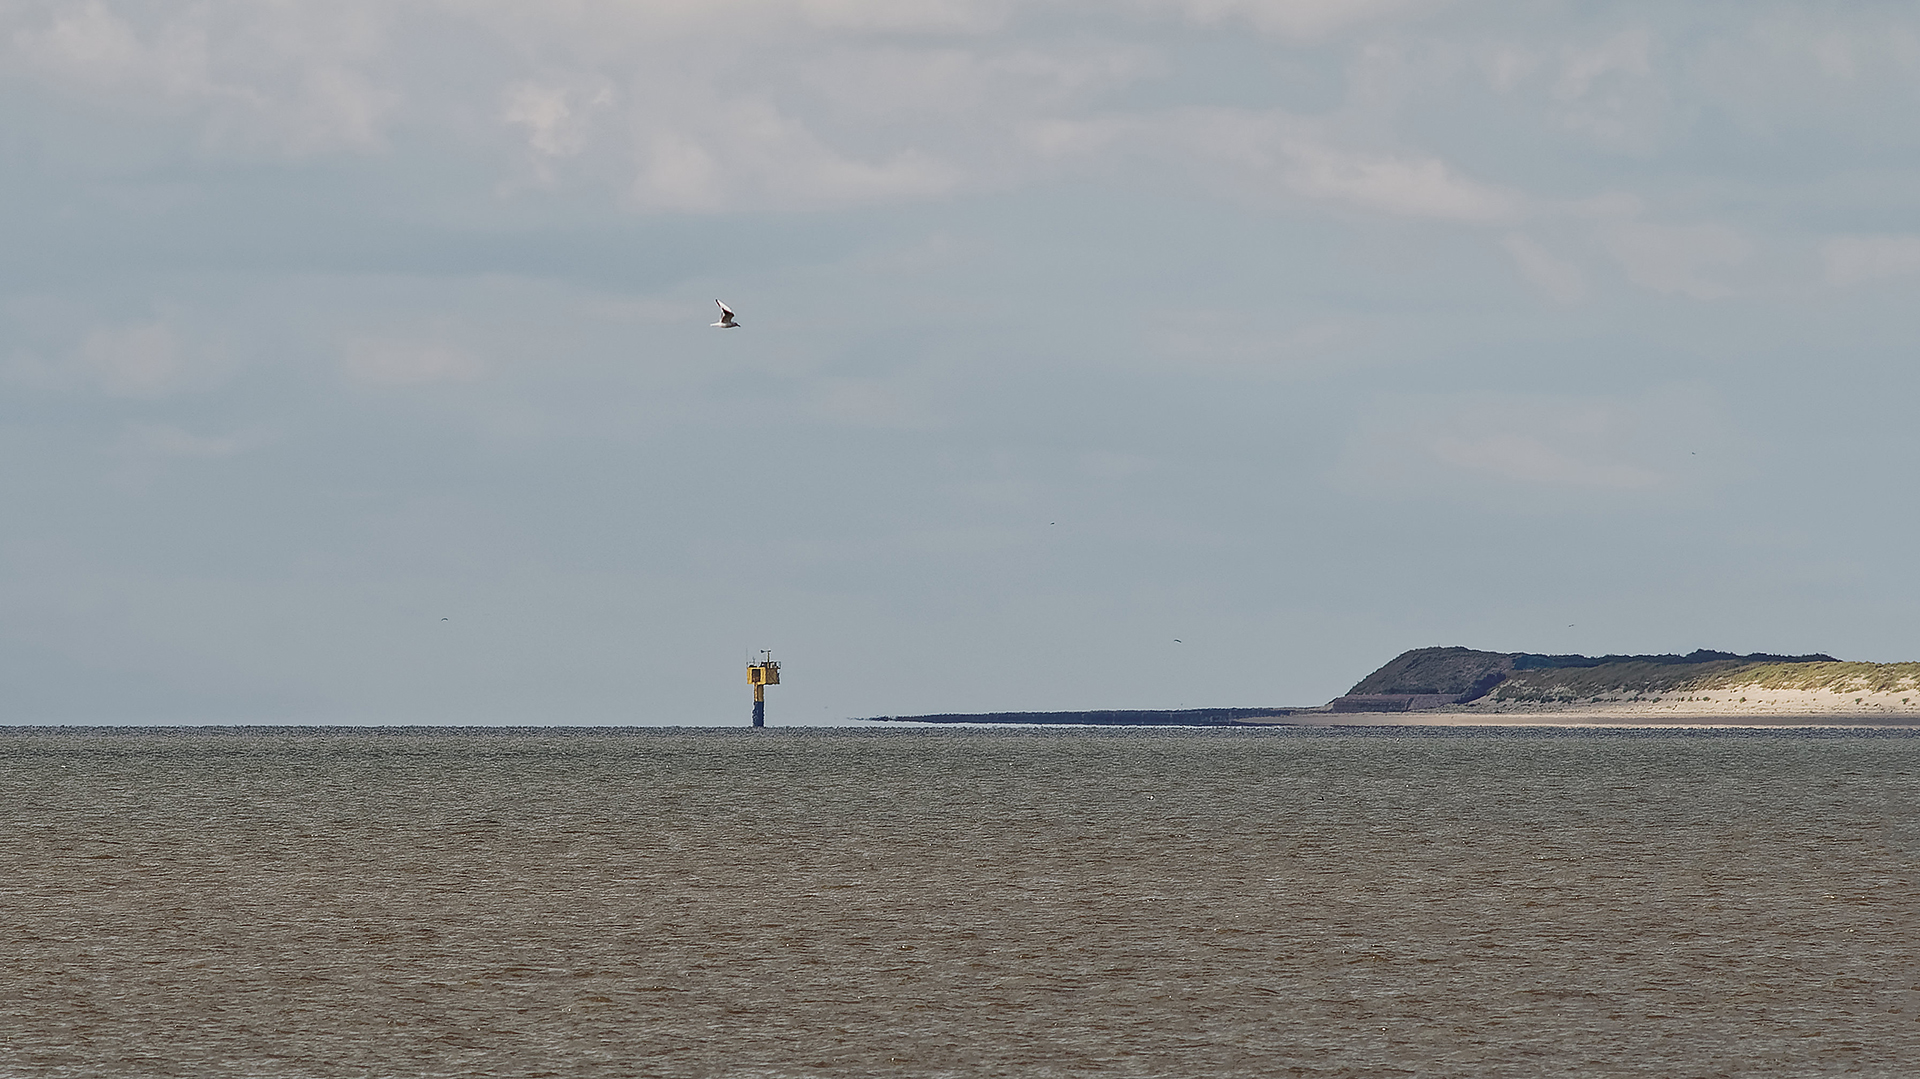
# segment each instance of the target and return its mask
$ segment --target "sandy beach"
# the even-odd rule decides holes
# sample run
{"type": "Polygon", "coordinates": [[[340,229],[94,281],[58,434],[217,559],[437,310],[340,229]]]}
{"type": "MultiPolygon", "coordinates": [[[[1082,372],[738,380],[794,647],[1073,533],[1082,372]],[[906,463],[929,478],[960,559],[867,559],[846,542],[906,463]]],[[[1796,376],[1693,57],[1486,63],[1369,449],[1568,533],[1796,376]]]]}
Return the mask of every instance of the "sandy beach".
{"type": "Polygon", "coordinates": [[[1412,726],[1731,727],[1920,727],[1920,694],[1910,689],[1888,693],[1835,693],[1827,690],[1775,689],[1746,686],[1635,700],[1550,702],[1502,702],[1491,696],[1469,704],[1412,712],[1309,712],[1274,718],[1273,723],[1343,726],[1407,725],[1412,726]]]}

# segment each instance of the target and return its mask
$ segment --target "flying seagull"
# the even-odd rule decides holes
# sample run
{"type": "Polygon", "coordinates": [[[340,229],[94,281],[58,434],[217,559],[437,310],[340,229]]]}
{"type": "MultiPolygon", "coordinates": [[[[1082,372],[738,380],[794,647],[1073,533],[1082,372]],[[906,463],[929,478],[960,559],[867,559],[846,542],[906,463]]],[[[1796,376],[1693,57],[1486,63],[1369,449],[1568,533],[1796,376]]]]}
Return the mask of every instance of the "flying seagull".
{"type": "Polygon", "coordinates": [[[716,298],[716,302],[722,314],[720,321],[711,324],[711,326],[721,328],[738,328],[740,324],[736,320],[735,312],[723,302],[716,298]]]}

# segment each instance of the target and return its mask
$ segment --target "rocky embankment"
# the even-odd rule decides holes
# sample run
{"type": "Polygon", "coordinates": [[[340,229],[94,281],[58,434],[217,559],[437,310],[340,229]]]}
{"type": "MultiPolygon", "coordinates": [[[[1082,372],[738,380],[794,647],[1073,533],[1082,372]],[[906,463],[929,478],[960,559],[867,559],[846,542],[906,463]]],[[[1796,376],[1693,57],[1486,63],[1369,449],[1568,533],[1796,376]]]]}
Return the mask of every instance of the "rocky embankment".
{"type": "Polygon", "coordinates": [[[1456,647],[1419,649],[1404,653],[1362,680],[1328,707],[1333,714],[1414,712],[1432,716],[1435,722],[1458,722],[1472,715],[1509,719],[1524,716],[1681,721],[1770,717],[1883,717],[1892,722],[1920,720],[1920,663],[1883,664],[1841,661],[1827,655],[1736,654],[1703,650],[1684,655],[1610,655],[1601,657],[1488,652],[1456,647]]]}

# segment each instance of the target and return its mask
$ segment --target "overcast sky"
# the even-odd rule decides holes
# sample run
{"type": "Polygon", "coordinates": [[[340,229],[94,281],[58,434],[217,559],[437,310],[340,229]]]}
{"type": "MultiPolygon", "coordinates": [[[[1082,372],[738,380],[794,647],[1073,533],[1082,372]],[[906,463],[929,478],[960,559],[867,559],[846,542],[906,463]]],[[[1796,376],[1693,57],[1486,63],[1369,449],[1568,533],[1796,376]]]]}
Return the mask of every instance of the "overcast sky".
{"type": "Polygon", "coordinates": [[[788,666],[768,705],[775,724],[914,712],[1323,703],[1402,649],[1439,644],[1548,652],[1827,651],[1852,660],[1920,660],[1920,9],[1909,3],[1064,0],[554,0],[0,0],[0,722],[744,723],[749,651],[768,647],[788,666]],[[736,308],[744,329],[711,330],[717,296],[736,308]]]}

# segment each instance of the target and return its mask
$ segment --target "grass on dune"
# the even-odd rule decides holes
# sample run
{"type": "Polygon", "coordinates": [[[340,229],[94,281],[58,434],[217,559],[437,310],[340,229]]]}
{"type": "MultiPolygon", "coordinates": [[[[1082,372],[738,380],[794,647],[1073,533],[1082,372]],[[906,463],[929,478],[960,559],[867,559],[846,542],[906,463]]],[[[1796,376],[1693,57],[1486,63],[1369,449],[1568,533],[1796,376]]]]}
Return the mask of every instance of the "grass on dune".
{"type": "Polygon", "coordinates": [[[1838,693],[1861,692],[1891,692],[1920,687],[1920,662],[1879,664],[1864,662],[1815,662],[1786,664],[1757,664],[1707,675],[1690,687],[1705,690],[1753,685],[1763,689],[1823,689],[1838,693]]]}
{"type": "Polygon", "coordinates": [[[1786,690],[1824,690],[1840,694],[1920,690],[1920,663],[1812,662],[1790,663],[1747,663],[1733,660],[1699,664],[1667,665],[1644,663],[1607,664],[1601,667],[1518,671],[1493,694],[1500,701],[1568,701],[1582,699],[1617,700],[1749,687],[1786,690]]]}

